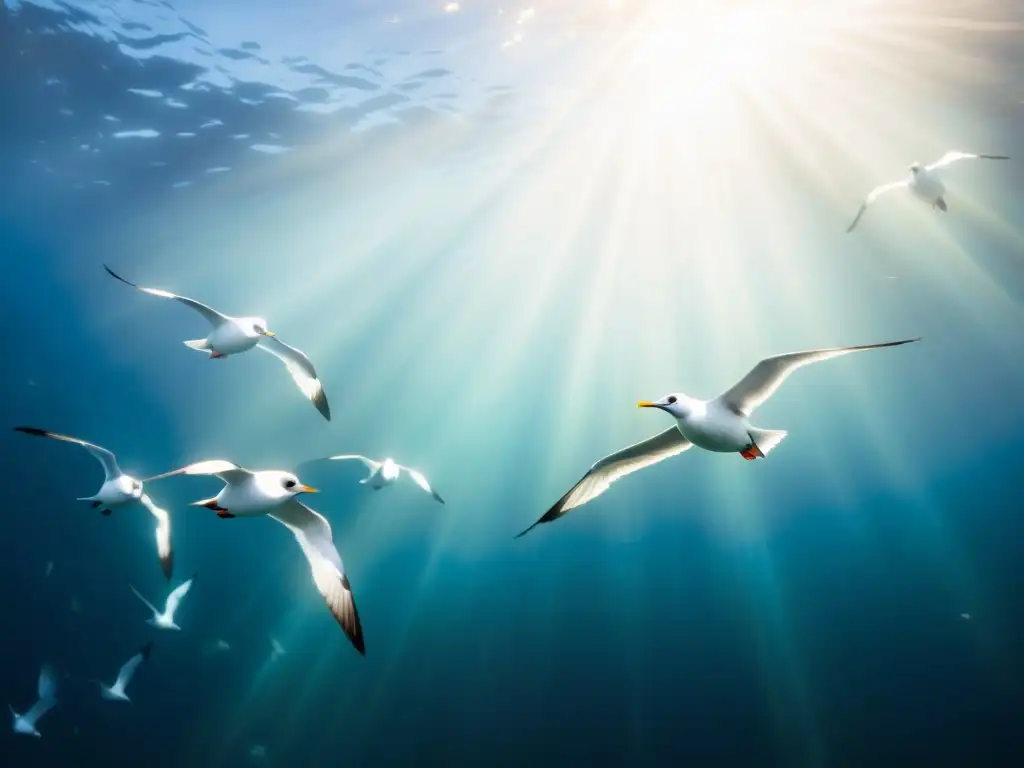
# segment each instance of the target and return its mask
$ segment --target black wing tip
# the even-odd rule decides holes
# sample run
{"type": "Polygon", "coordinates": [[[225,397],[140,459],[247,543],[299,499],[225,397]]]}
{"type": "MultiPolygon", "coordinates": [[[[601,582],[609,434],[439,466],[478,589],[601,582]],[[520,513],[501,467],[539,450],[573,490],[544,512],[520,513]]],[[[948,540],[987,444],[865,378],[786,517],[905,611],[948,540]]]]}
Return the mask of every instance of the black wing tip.
{"type": "Polygon", "coordinates": [[[154,641],[150,640],[140,649],[139,653],[141,654],[144,661],[148,660],[151,654],[154,643],[154,641]]]}
{"type": "Polygon", "coordinates": [[[330,407],[327,398],[322,389],[321,389],[311,400],[314,405],[320,414],[329,422],[331,419],[330,407]]]}
{"type": "Polygon", "coordinates": [[[515,536],[516,540],[524,536],[539,525],[552,522],[563,515],[563,509],[565,502],[565,496],[554,505],[539,519],[523,531],[515,536]]]}
{"type": "Polygon", "coordinates": [[[432,491],[431,494],[434,499],[441,504],[444,505],[446,504],[445,500],[435,491],[432,491]]]}
{"type": "Polygon", "coordinates": [[[53,433],[38,428],[25,426],[20,426],[12,428],[16,431],[31,435],[47,437],[51,436],[53,433]]]}
{"type": "Polygon", "coordinates": [[[173,576],[174,559],[172,554],[161,560],[162,571],[167,581],[171,581],[173,576]]]}
{"type": "Polygon", "coordinates": [[[110,275],[116,279],[124,283],[133,287],[137,287],[135,284],[127,280],[119,275],[110,268],[107,264],[103,264],[105,271],[110,275]]]}
{"type": "Polygon", "coordinates": [[[341,581],[342,587],[348,594],[352,609],[351,616],[347,616],[337,617],[340,625],[353,646],[361,656],[365,657],[366,654],[364,637],[360,619],[347,574],[342,574],[341,581]]]}

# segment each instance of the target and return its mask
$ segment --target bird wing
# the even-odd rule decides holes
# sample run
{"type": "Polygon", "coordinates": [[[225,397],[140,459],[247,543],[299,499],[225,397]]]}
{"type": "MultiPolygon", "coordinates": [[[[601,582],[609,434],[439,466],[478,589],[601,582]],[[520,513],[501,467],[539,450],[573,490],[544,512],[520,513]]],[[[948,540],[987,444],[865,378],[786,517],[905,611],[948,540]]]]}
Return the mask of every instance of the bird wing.
{"type": "Polygon", "coordinates": [[[867,209],[877,198],[886,193],[893,190],[909,186],[909,180],[901,180],[881,185],[872,190],[861,205],[856,216],[847,229],[847,233],[852,232],[867,209]]]}
{"type": "Polygon", "coordinates": [[[432,489],[424,475],[417,471],[399,464],[400,469],[405,471],[421,489],[432,495],[433,498],[442,504],[445,504],[444,500],[436,491],[432,489]]]}
{"type": "Polygon", "coordinates": [[[685,451],[693,444],[681,435],[677,427],[673,426],[658,435],[639,442],[603,458],[594,464],[586,474],[539,519],[516,537],[521,537],[538,525],[556,520],[572,509],[588,502],[605,492],[613,482],[627,475],[685,451]]]}
{"type": "Polygon", "coordinates": [[[227,316],[196,300],[159,289],[143,287],[129,281],[118,275],[105,264],[104,269],[112,276],[125,284],[152,295],[176,300],[195,310],[215,327],[228,320],[227,316]]]}
{"type": "Polygon", "coordinates": [[[121,667],[116,681],[113,687],[118,687],[123,691],[126,689],[138,667],[142,662],[148,659],[152,649],[153,641],[149,641],[132,657],[121,667]]]}
{"type": "Polygon", "coordinates": [[[147,494],[140,496],[140,501],[156,520],[156,528],[155,533],[158,555],[164,575],[169,580],[172,576],[174,560],[174,555],[171,540],[171,524],[169,512],[157,506],[147,494]]]}
{"type": "Polygon", "coordinates": [[[48,664],[44,664],[41,669],[38,684],[38,699],[56,699],[57,687],[57,676],[56,672],[52,666],[48,664]]]}
{"type": "Polygon", "coordinates": [[[192,578],[176,587],[169,595],[166,601],[165,608],[166,615],[173,621],[173,617],[181,602],[190,589],[195,578],[195,575],[192,578]]]}
{"type": "Polygon", "coordinates": [[[130,588],[137,597],[153,612],[154,616],[159,616],[161,612],[140,593],[134,586],[130,584],[130,588]]]}
{"type": "Polygon", "coordinates": [[[1005,160],[1011,159],[1007,156],[986,154],[982,154],[968,153],[954,150],[946,152],[938,161],[930,165],[926,166],[926,170],[933,171],[946,167],[958,161],[968,159],[982,159],[1005,160]]]}
{"type": "Polygon", "coordinates": [[[51,697],[47,698],[40,698],[27,713],[22,718],[34,728],[40,718],[44,715],[57,704],[56,698],[51,697]]]}
{"type": "Polygon", "coordinates": [[[333,542],[331,527],[323,516],[293,498],[275,508],[270,516],[290,529],[303,551],[310,565],[314,582],[325,600],[331,612],[359,653],[365,655],[365,647],[362,629],[351,588],[339,554],[333,542]]]}
{"type": "Polygon", "coordinates": [[[303,352],[286,344],[275,337],[260,337],[257,347],[273,355],[284,362],[295,383],[326,420],[330,421],[330,408],[321,383],[318,378],[315,368],[303,352]]]}
{"type": "Polygon", "coordinates": [[[357,460],[363,463],[371,473],[380,469],[381,465],[382,464],[364,456],[355,454],[343,454],[327,457],[327,460],[357,460]]]}
{"type": "Polygon", "coordinates": [[[101,447],[71,436],[63,435],[32,427],[16,427],[14,430],[27,434],[55,439],[80,445],[92,454],[103,466],[106,480],[114,479],[122,474],[113,453],[101,447]]]}
{"type": "Polygon", "coordinates": [[[144,483],[178,475],[212,475],[218,477],[228,484],[238,484],[254,474],[246,469],[225,460],[208,460],[195,463],[158,475],[145,479],[144,483]]]}
{"type": "Polygon", "coordinates": [[[921,340],[917,338],[875,344],[812,350],[783,354],[766,358],[757,363],[739,382],[718,397],[716,401],[735,413],[748,417],[778,389],[786,378],[796,369],[808,364],[826,360],[853,352],[901,345],[921,340]]]}

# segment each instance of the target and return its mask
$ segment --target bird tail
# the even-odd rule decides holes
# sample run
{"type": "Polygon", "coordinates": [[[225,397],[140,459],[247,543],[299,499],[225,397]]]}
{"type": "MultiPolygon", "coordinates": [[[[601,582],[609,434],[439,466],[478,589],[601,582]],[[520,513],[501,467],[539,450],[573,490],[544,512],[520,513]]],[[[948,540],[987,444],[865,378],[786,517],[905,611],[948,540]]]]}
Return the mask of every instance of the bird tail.
{"type": "Polygon", "coordinates": [[[787,431],[783,430],[777,430],[759,429],[751,427],[748,431],[752,440],[761,452],[765,456],[780,443],[787,435],[787,431]]]}
{"type": "Polygon", "coordinates": [[[946,202],[943,197],[939,197],[936,201],[936,205],[939,210],[943,212],[948,212],[948,206],[946,202]]]}
{"type": "Polygon", "coordinates": [[[209,349],[209,344],[206,338],[202,339],[183,341],[184,344],[191,349],[199,351],[205,351],[209,349]]]}

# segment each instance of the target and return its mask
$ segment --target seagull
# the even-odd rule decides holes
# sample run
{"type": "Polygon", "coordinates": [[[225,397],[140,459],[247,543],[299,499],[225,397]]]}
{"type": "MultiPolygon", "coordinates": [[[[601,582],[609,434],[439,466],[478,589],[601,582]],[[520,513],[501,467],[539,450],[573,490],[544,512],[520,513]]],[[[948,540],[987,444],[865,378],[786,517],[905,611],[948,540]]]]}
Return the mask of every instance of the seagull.
{"type": "Polygon", "coordinates": [[[390,458],[386,458],[381,462],[357,454],[344,454],[327,457],[327,460],[357,460],[363,463],[369,471],[368,475],[359,481],[359,483],[368,485],[376,491],[395,482],[403,471],[423,490],[432,495],[434,499],[440,503],[445,504],[444,500],[436,491],[432,489],[424,475],[413,469],[397,464],[390,458]]]}
{"type": "Polygon", "coordinates": [[[270,661],[276,661],[279,657],[286,655],[286,651],[276,638],[270,637],[270,640],[272,648],[270,661]]]}
{"type": "Polygon", "coordinates": [[[271,470],[253,472],[225,460],[209,460],[196,463],[150,478],[146,482],[177,475],[214,475],[226,484],[214,498],[197,501],[192,504],[214,510],[220,518],[248,517],[267,515],[288,528],[292,532],[310,565],[314,582],[335,618],[359,653],[366,655],[362,630],[352,591],[339,554],[333,542],[331,526],[324,517],[294,498],[299,494],[314,493],[318,490],[302,484],[291,472],[271,470]]]}
{"type": "Polygon", "coordinates": [[[944,196],[947,190],[938,172],[956,161],[970,159],[1009,160],[1009,156],[985,154],[975,154],[956,151],[949,151],[933,164],[925,166],[916,161],[909,166],[910,175],[905,179],[881,185],[872,190],[862,204],[856,216],[847,229],[847,233],[852,232],[870,204],[883,194],[898,189],[907,188],[917,198],[928,203],[934,208],[946,213],[948,209],[944,196]]]}
{"type": "Polygon", "coordinates": [[[109,700],[131,702],[126,693],[127,687],[141,663],[149,659],[153,645],[152,639],[144,645],[141,649],[122,666],[115,682],[112,686],[107,687],[100,681],[93,681],[100,685],[102,698],[109,700]]]}
{"type": "Polygon", "coordinates": [[[114,509],[139,502],[152,514],[156,521],[155,533],[158,555],[164,575],[169,581],[172,577],[174,556],[171,541],[171,528],[170,517],[167,511],[157,506],[143,490],[143,483],[122,472],[113,453],[101,447],[77,438],[55,433],[32,427],[16,427],[15,431],[35,436],[45,437],[81,445],[100,462],[105,472],[104,483],[95,495],[87,497],[78,497],[78,501],[89,501],[94,509],[99,509],[103,515],[109,516],[114,509]]]}
{"type": "Polygon", "coordinates": [[[185,345],[194,350],[208,352],[211,360],[242,353],[256,347],[275,356],[283,362],[296,384],[326,420],[330,421],[330,408],[315,368],[303,352],[278,340],[275,334],[267,329],[267,321],[259,317],[233,317],[225,315],[198,301],[159,289],[143,287],[124,279],[104,264],[105,270],[116,279],[139,290],[152,295],[176,300],[195,310],[207,320],[213,328],[212,332],[203,339],[184,341],[185,345]]]}
{"type": "Polygon", "coordinates": [[[763,429],[752,426],[748,420],[756,408],[769,399],[791,373],[800,367],[858,351],[903,345],[921,340],[917,338],[875,344],[804,351],[778,355],[761,360],[737,383],[716,398],[705,402],[680,393],[671,394],[657,401],[640,401],[637,407],[651,407],[663,410],[675,418],[677,424],[655,436],[609,455],[596,462],[585,475],[538,520],[515,537],[522,537],[539,524],[551,522],[602,494],[618,479],[696,446],[712,452],[738,453],[746,460],[763,458],[786,437],[787,431],[763,429]]]}
{"type": "Polygon", "coordinates": [[[9,705],[13,720],[12,726],[14,733],[33,736],[37,738],[41,737],[36,725],[40,718],[56,705],[57,677],[52,667],[45,663],[41,669],[38,681],[38,700],[26,714],[19,714],[9,705]]]}
{"type": "Polygon", "coordinates": [[[174,616],[182,600],[189,590],[196,577],[194,574],[189,580],[181,584],[170,593],[166,600],[165,608],[162,613],[144,598],[133,586],[129,585],[134,593],[153,611],[154,616],[146,621],[156,628],[171,630],[180,630],[179,626],[174,622],[174,616]]]}

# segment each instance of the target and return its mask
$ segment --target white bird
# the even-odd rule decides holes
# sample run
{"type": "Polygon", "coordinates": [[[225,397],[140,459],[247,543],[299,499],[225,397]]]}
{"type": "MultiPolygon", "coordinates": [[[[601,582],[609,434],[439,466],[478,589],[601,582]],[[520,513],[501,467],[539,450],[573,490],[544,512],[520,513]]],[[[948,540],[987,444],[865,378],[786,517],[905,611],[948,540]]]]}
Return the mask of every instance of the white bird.
{"type": "Polygon", "coordinates": [[[280,657],[286,654],[286,651],[276,638],[270,637],[270,642],[272,647],[270,661],[275,661],[280,657]]]}
{"type": "Polygon", "coordinates": [[[45,663],[41,669],[38,681],[38,700],[29,711],[24,714],[19,714],[9,705],[13,720],[13,733],[29,735],[40,739],[41,735],[36,727],[40,718],[56,705],[57,677],[52,667],[45,663]]]}
{"type": "Polygon", "coordinates": [[[222,639],[218,639],[215,647],[219,651],[229,651],[231,647],[229,643],[222,639]]]}
{"type": "Polygon", "coordinates": [[[129,585],[138,598],[148,606],[153,613],[153,617],[146,622],[157,628],[171,630],[180,630],[179,626],[175,623],[174,618],[182,600],[188,592],[196,577],[194,574],[190,579],[182,583],[171,592],[166,599],[164,611],[160,611],[142,596],[133,586],[129,585]]]}
{"type": "Polygon", "coordinates": [[[138,503],[145,507],[156,520],[155,536],[159,558],[164,575],[168,580],[172,577],[174,556],[171,541],[171,526],[169,513],[155,504],[149,496],[143,492],[143,483],[123,473],[119,467],[115,455],[108,450],[80,439],[31,427],[16,427],[15,431],[35,436],[45,437],[81,445],[99,461],[105,472],[104,482],[97,493],[88,497],[78,497],[78,501],[89,501],[94,509],[98,509],[107,517],[114,509],[138,503]]]}
{"type": "Polygon", "coordinates": [[[309,562],[313,579],[333,615],[357,650],[365,655],[363,634],[352,591],[339,554],[333,542],[331,527],[323,516],[298,501],[295,497],[303,493],[316,493],[317,489],[301,484],[298,478],[290,472],[271,470],[253,472],[225,460],[211,460],[196,463],[150,478],[146,482],[177,475],[215,475],[226,484],[215,497],[195,502],[192,506],[203,506],[216,512],[219,517],[226,518],[268,515],[291,531],[309,562]]]}
{"type": "Polygon", "coordinates": [[[256,316],[236,317],[225,315],[198,301],[159,289],[142,287],[123,278],[104,265],[105,270],[112,276],[125,284],[152,295],[176,300],[195,310],[209,322],[213,329],[207,337],[183,342],[191,349],[209,352],[210,359],[224,358],[228,356],[242,353],[256,347],[275,356],[283,362],[295,383],[326,420],[330,421],[330,408],[315,368],[303,352],[278,340],[273,332],[268,330],[266,320],[256,316]]]}
{"type": "Polygon", "coordinates": [[[618,479],[696,446],[714,452],[738,453],[748,460],[763,458],[787,436],[786,431],[763,429],[752,426],[749,419],[754,410],[768,399],[793,371],[805,365],[864,350],[904,345],[921,339],[909,339],[877,344],[813,350],[778,355],[761,360],[737,383],[728,390],[712,400],[702,401],[677,392],[654,402],[641,400],[637,406],[660,408],[675,418],[676,424],[658,435],[625,448],[596,462],[585,475],[540,518],[515,538],[523,536],[539,524],[553,521],[602,494],[618,479]]]}
{"type": "Polygon", "coordinates": [[[154,641],[150,640],[120,668],[116,681],[109,688],[100,681],[94,681],[101,687],[101,694],[104,699],[129,702],[130,700],[126,693],[126,688],[133,678],[140,664],[149,659],[154,641]]]}
{"type": "Polygon", "coordinates": [[[404,471],[420,488],[430,494],[438,503],[445,504],[444,500],[430,485],[424,475],[417,471],[396,463],[390,458],[385,458],[381,463],[361,455],[349,454],[329,456],[326,460],[338,461],[343,460],[357,460],[363,463],[369,471],[368,475],[359,481],[360,485],[364,483],[375,490],[379,490],[384,487],[393,484],[404,471]]]}
{"type": "Polygon", "coordinates": [[[909,166],[909,176],[905,179],[881,185],[872,190],[862,204],[856,216],[847,229],[847,233],[852,232],[870,204],[882,195],[894,190],[906,188],[917,198],[931,205],[935,209],[946,212],[948,207],[944,197],[946,190],[939,171],[959,160],[972,159],[1009,160],[1009,156],[982,154],[975,154],[956,151],[949,151],[933,164],[925,166],[916,161],[909,166]]]}

